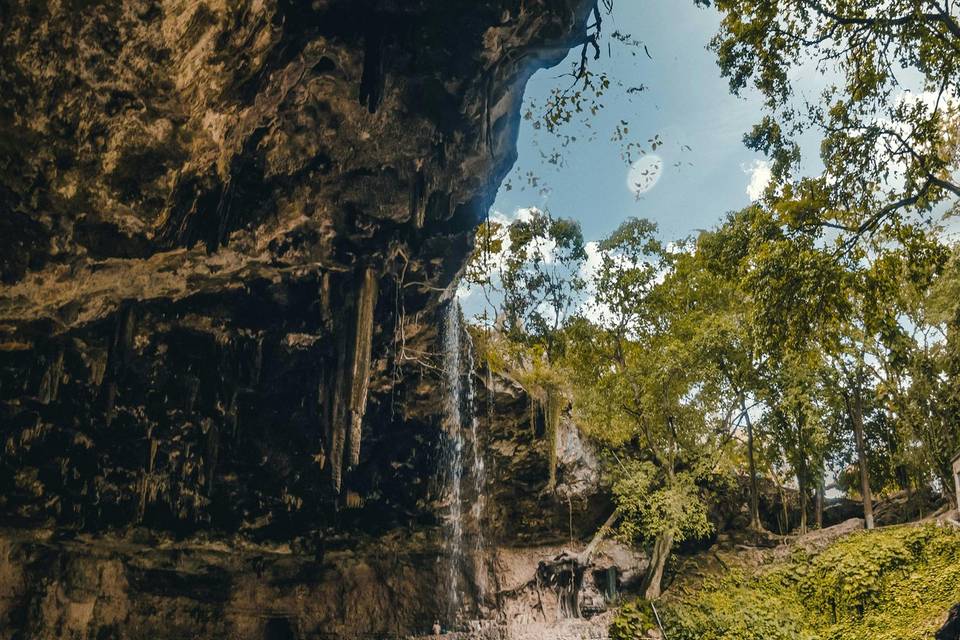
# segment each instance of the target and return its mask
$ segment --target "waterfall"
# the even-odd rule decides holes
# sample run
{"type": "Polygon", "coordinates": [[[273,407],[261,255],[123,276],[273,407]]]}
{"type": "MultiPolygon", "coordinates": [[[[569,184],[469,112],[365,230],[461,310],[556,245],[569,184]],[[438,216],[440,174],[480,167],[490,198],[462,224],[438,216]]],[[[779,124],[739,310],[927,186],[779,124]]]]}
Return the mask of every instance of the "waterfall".
{"type": "Polygon", "coordinates": [[[468,333],[463,326],[460,307],[453,299],[447,306],[443,329],[444,415],[444,437],[441,459],[441,468],[444,495],[449,506],[445,515],[447,558],[447,601],[449,620],[454,624],[466,614],[467,596],[471,591],[465,580],[466,575],[474,575],[477,599],[483,600],[487,573],[483,569],[483,557],[484,462],[478,438],[477,421],[474,409],[473,354],[468,333]]]}
{"type": "Polygon", "coordinates": [[[471,512],[475,526],[474,553],[476,570],[474,574],[478,591],[478,598],[482,601],[486,594],[486,580],[487,576],[482,566],[484,555],[483,517],[485,504],[485,466],[478,434],[478,420],[475,409],[475,396],[474,377],[475,365],[473,345],[468,333],[463,329],[467,351],[468,359],[466,373],[467,385],[466,404],[469,408],[469,422],[472,459],[472,472],[474,495],[471,512]]]}

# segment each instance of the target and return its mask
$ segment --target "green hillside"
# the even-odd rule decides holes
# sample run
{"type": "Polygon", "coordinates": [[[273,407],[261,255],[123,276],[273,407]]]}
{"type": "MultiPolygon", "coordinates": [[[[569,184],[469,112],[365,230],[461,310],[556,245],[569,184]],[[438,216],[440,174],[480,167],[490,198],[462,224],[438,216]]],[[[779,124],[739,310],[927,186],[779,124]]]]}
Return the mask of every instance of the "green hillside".
{"type": "MultiPolygon", "coordinates": [[[[751,568],[735,568],[717,578],[707,578],[695,592],[667,597],[659,609],[670,640],[930,640],[944,622],[946,612],[960,600],[960,531],[952,527],[929,525],[892,527],[869,532],[860,531],[847,535],[816,554],[798,549],[788,558],[751,568]]],[[[640,604],[625,605],[611,631],[614,638],[642,637],[636,632],[645,625],[649,615],[640,604]]]]}

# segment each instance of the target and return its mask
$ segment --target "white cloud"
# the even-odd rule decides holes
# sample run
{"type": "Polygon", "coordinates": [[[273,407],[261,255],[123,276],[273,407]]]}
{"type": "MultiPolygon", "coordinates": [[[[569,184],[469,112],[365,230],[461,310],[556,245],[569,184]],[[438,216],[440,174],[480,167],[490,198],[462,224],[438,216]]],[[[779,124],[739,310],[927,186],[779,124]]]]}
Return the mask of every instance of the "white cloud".
{"type": "Polygon", "coordinates": [[[943,94],[933,91],[926,90],[915,92],[905,89],[896,97],[896,103],[900,105],[913,106],[917,104],[922,104],[928,112],[933,112],[936,108],[947,109],[957,106],[958,99],[960,99],[953,91],[948,91],[943,94]]]}
{"type": "Polygon", "coordinates": [[[751,164],[743,167],[743,172],[751,177],[745,191],[752,202],[759,200],[762,196],[772,178],[771,163],[766,160],[753,160],[751,164]]]}
{"type": "Polygon", "coordinates": [[[587,241],[584,246],[587,257],[580,267],[580,276],[590,283],[602,264],[602,254],[597,241],[587,241]]]}

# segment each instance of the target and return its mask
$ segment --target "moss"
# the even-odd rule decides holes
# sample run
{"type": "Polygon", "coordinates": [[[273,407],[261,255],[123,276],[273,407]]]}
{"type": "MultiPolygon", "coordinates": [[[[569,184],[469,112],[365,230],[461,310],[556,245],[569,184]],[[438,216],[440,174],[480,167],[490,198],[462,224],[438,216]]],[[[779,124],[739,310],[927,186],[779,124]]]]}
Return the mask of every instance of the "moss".
{"type": "MultiPolygon", "coordinates": [[[[670,640],[918,640],[932,638],[947,611],[960,600],[960,532],[927,524],[851,534],[814,556],[798,551],[787,561],[750,572],[735,571],[705,582],[700,590],[667,603],[661,612],[670,640]]],[[[642,637],[638,634],[618,637],[642,637]]]]}

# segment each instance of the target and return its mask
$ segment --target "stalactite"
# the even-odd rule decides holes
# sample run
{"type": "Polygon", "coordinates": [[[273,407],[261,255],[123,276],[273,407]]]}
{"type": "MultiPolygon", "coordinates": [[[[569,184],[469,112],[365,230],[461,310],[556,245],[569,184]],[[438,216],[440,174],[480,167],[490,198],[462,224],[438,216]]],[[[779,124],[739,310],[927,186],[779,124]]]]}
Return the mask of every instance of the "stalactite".
{"type": "Polygon", "coordinates": [[[230,400],[225,413],[225,424],[229,426],[231,438],[236,439],[238,430],[238,407],[237,407],[239,391],[235,386],[230,394],[230,400]]]}
{"type": "MultiPolygon", "coordinates": [[[[137,521],[142,522],[145,512],[146,505],[148,501],[148,493],[153,483],[153,478],[156,456],[159,442],[157,439],[150,437],[150,444],[146,469],[141,479],[140,496],[137,514],[137,521]]],[[[155,487],[152,492],[155,493],[155,487]]]]}
{"type": "Polygon", "coordinates": [[[39,395],[39,401],[45,405],[57,399],[59,392],[59,387],[63,372],[63,367],[64,353],[62,348],[55,359],[50,364],[45,371],[40,386],[39,395]]]}
{"type": "Polygon", "coordinates": [[[529,406],[529,419],[531,434],[532,438],[536,438],[536,421],[538,409],[538,402],[534,395],[530,392],[529,397],[530,401],[529,406]]]}
{"type": "Polygon", "coordinates": [[[425,215],[425,204],[426,182],[425,176],[422,167],[423,162],[419,159],[418,164],[418,168],[411,182],[410,203],[410,215],[415,227],[419,229],[423,227],[425,215]]]}
{"type": "Polygon", "coordinates": [[[320,285],[320,318],[322,327],[329,332],[332,328],[332,324],[333,320],[331,310],[331,275],[329,271],[325,271],[321,276],[320,285]]]}
{"type": "Polygon", "coordinates": [[[362,422],[366,410],[372,349],[373,324],[378,288],[378,281],[376,273],[372,267],[366,267],[357,306],[355,337],[351,371],[349,465],[354,466],[359,464],[362,422]]]}
{"type": "Polygon", "coordinates": [[[338,336],[336,348],[337,358],[330,393],[333,403],[331,411],[330,464],[334,487],[339,494],[341,489],[344,470],[359,463],[362,421],[365,413],[372,348],[373,316],[377,295],[378,281],[373,267],[366,267],[358,286],[353,287],[343,306],[343,313],[335,319],[337,326],[334,335],[338,336]]]}
{"type": "Polygon", "coordinates": [[[121,373],[129,362],[133,352],[134,340],[134,336],[136,329],[136,316],[133,306],[129,305],[119,316],[115,337],[114,352],[111,358],[113,367],[115,373],[121,373]]]}
{"type": "Polygon", "coordinates": [[[359,100],[368,110],[372,114],[376,112],[382,100],[385,83],[384,60],[384,34],[381,19],[377,17],[371,17],[368,23],[365,38],[365,47],[363,69],[359,93],[359,100]]]}
{"type": "Polygon", "coordinates": [[[451,195],[443,191],[433,191],[428,199],[424,216],[424,221],[443,221],[449,219],[451,214],[451,195]]]}
{"type": "Polygon", "coordinates": [[[118,390],[118,384],[112,381],[107,384],[104,393],[104,419],[107,426],[110,426],[114,417],[115,404],[118,390]]]}
{"type": "Polygon", "coordinates": [[[90,385],[95,389],[99,389],[104,379],[108,364],[108,352],[105,350],[97,350],[91,354],[88,365],[90,378],[90,385]]]}
{"type": "Polygon", "coordinates": [[[262,334],[257,337],[256,348],[251,376],[251,385],[254,386],[259,384],[263,362],[263,342],[264,338],[262,334]]]}
{"type": "Polygon", "coordinates": [[[106,424],[110,426],[115,415],[115,405],[119,389],[118,380],[121,379],[132,356],[136,319],[133,305],[127,305],[118,315],[113,341],[107,358],[107,369],[110,373],[110,378],[104,391],[104,416],[106,424]]]}
{"type": "Polygon", "coordinates": [[[330,466],[333,484],[336,491],[340,492],[342,481],[343,461],[346,430],[347,412],[345,408],[344,393],[347,388],[346,353],[346,338],[342,336],[338,343],[336,368],[332,380],[332,401],[330,427],[330,466]]]}
{"type": "Polygon", "coordinates": [[[206,467],[207,475],[206,480],[207,484],[206,488],[208,496],[212,494],[216,468],[219,460],[220,431],[216,422],[210,419],[207,430],[207,438],[206,467]]]}
{"type": "Polygon", "coordinates": [[[328,367],[321,368],[317,394],[318,416],[322,438],[319,454],[314,455],[321,471],[325,468],[331,440],[331,410],[332,399],[330,395],[330,384],[331,377],[328,371],[328,367]]]}
{"type": "MultiPolygon", "coordinates": [[[[350,393],[350,378],[347,364],[349,357],[348,347],[350,343],[349,326],[345,319],[341,317],[337,319],[337,330],[334,334],[337,338],[336,351],[337,359],[330,380],[330,389],[327,395],[332,401],[329,412],[330,472],[334,487],[339,494],[343,479],[343,454],[347,436],[346,432],[350,417],[348,393],[350,393]]],[[[344,306],[349,309],[353,303],[349,300],[344,306]]]]}

